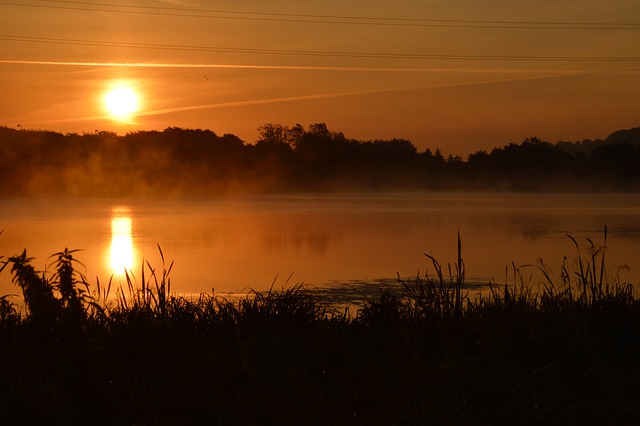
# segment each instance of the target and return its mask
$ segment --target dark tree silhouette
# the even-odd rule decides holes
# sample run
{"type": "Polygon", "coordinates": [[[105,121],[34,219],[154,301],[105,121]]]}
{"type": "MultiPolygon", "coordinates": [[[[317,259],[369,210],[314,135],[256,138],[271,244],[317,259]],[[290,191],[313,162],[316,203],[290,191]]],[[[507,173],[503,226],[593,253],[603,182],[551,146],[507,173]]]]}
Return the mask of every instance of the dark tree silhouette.
{"type": "Polygon", "coordinates": [[[534,137],[491,150],[472,153],[464,160],[453,153],[445,158],[440,149],[419,152],[410,140],[402,139],[361,141],[347,138],[343,133],[329,129],[325,123],[313,123],[306,129],[298,123],[291,127],[270,123],[258,128],[259,139],[250,145],[231,133],[220,136],[210,130],[170,127],[162,131],[139,131],[120,136],[112,132],[98,131],[81,135],[0,127],[0,196],[88,196],[111,197],[134,196],[190,196],[242,191],[247,192],[355,190],[448,190],[452,189],[547,190],[640,190],[640,178],[637,166],[640,155],[639,129],[632,129],[613,133],[605,141],[559,142],[554,145],[534,137]]]}

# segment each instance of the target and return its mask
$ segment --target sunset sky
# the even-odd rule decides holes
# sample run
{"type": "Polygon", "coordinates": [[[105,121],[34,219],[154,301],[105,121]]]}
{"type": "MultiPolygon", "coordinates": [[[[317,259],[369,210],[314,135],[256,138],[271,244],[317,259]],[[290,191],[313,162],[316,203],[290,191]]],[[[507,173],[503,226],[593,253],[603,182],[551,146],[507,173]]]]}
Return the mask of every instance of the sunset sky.
{"type": "Polygon", "coordinates": [[[0,1],[0,94],[0,125],[67,132],[161,130],[169,126],[210,129],[219,134],[234,133],[247,142],[255,142],[259,125],[270,122],[288,125],[324,122],[332,129],[359,140],[409,138],[419,149],[440,148],[446,153],[462,155],[535,136],[551,141],[603,138],[615,130],[640,126],[640,2],[633,0],[587,1],[583,0],[449,0],[263,1],[147,0],[55,1],[0,1]],[[122,121],[104,109],[104,95],[120,84],[138,95],[138,111],[122,121]]]}

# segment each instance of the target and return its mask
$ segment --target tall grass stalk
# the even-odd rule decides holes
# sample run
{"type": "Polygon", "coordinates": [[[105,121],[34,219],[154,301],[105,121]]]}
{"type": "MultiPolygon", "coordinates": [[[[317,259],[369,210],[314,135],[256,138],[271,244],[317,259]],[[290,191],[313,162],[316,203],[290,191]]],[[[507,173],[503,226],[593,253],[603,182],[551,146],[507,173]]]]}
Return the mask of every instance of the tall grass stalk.
{"type": "Polygon", "coordinates": [[[422,253],[432,262],[435,272],[436,278],[430,278],[427,274],[424,280],[417,276],[414,282],[401,281],[405,296],[412,306],[416,316],[421,317],[429,313],[434,313],[439,316],[450,318],[458,318],[463,314],[464,306],[468,301],[468,292],[464,292],[465,274],[464,262],[462,256],[462,244],[460,234],[458,231],[457,244],[457,257],[453,273],[450,262],[448,266],[448,280],[444,275],[442,266],[433,255],[422,253]]]}
{"type": "Polygon", "coordinates": [[[591,238],[586,238],[588,255],[584,257],[577,239],[570,235],[566,234],[576,248],[576,260],[572,269],[568,264],[568,258],[564,256],[560,270],[560,280],[555,277],[552,270],[540,260],[537,265],[523,265],[523,267],[534,267],[541,272],[544,278],[541,282],[543,289],[540,295],[544,300],[562,300],[566,303],[580,304],[584,306],[595,306],[609,300],[613,300],[633,298],[635,290],[632,283],[622,283],[619,278],[619,273],[623,266],[614,277],[610,277],[607,271],[605,261],[607,245],[607,228],[605,225],[603,242],[601,246],[596,245],[591,238]]]}
{"type": "MultiPolygon", "coordinates": [[[[162,262],[162,271],[159,275],[147,259],[143,259],[141,265],[141,280],[139,286],[132,271],[125,270],[125,278],[127,293],[120,285],[116,291],[116,304],[119,310],[141,309],[158,316],[160,318],[165,318],[167,314],[168,303],[170,299],[171,283],[170,275],[174,264],[173,260],[168,267],[166,267],[164,253],[158,244],[158,248],[162,262]]],[[[107,293],[111,286],[112,277],[109,282],[107,293]]]]}

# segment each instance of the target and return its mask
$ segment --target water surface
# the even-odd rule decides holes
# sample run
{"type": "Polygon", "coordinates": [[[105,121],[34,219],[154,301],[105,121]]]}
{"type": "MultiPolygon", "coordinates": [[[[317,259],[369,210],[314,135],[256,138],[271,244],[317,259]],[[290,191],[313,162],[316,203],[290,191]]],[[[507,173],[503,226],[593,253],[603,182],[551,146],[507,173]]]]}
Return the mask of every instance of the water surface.
{"type": "MultiPolygon", "coordinates": [[[[506,267],[536,263],[539,257],[558,272],[564,255],[572,262],[576,249],[566,234],[574,236],[583,248],[588,247],[587,237],[602,245],[604,225],[608,226],[608,264],[613,274],[621,264],[631,267],[620,276],[634,283],[640,282],[640,195],[618,194],[573,195],[555,194],[412,193],[408,194],[366,194],[267,196],[180,201],[97,200],[0,200],[0,255],[6,257],[27,251],[37,269],[44,271],[52,261],[49,256],[66,248],[83,250],[75,255],[87,268],[81,268],[91,283],[98,277],[104,283],[113,275],[116,282],[123,281],[122,271],[127,267],[139,281],[143,257],[159,272],[163,267],[158,248],[164,252],[166,268],[173,260],[172,291],[181,294],[197,294],[201,292],[241,292],[247,288],[268,289],[275,280],[276,288],[288,282],[320,286],[333,282],[369,281],[434,273],[433,266],[423,253],[432,254],[444,264],[456,262],[458,230],[462,239],[467,280],[504,282],[506,267]]],[[[0,276],[0,294],[16,292],[6,269],[0,276]]],[[[527,273],[534,273],[536,268],[522,268],[527,273]]]]}

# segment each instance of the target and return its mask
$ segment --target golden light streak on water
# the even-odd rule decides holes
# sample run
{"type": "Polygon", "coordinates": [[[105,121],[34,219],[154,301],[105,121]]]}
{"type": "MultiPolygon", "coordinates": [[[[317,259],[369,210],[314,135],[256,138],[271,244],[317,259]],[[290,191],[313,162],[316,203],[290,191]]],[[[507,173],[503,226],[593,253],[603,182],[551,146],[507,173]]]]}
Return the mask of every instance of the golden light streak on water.
{"type": "Polygon", "coordinates": [[[134,252],[132,232],[132,219],[130,209],[122,208],[116,208],[112,210],[111,227],[110,267],[114,275],[119,276],[125,276],[125,270],[132,270],[134,259],[134,252]]]}

